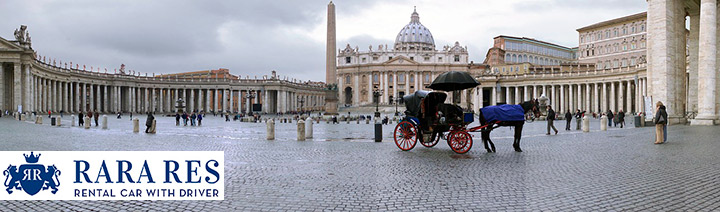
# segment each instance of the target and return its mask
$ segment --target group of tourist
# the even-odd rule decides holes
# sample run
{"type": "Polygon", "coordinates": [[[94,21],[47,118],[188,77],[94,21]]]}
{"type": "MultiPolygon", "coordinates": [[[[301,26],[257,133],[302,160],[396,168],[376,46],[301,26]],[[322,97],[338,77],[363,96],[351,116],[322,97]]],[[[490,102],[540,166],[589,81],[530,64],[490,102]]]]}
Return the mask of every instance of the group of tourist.
{"type": "MultiPolygon", "coordinates": [[[[91,111],[88,111],[87,116],[90,120],[93,120],[93,118],[96,125],[97,126],[99,126],[98,121],[100,113],[96,111],[95,112],[91,111]]],[[[79,112],[78,117],[78,126],[84,126],[85,123],[84,118],[85,117],[83,113],[81,112],[79,112]]],[[[86,123],[89,124],[91,126],[92,123],[86,123]]]]}
{"type": "Polygon", "coordinates": [[[204,116],[203,113],[199,113],[191,112],[191,114],[187,114],[187,112],[182,113],[184,114],[176,113],[175,116],[176,122],[176,126],[180,126],[180,120],[182,119],[185,127],[186,125],[187,127],[189,121],[191,126],[200,126],[202,125],[202,121],[204,116]],[[196,125],[196,121],[197,119],[197,123],[196,125]]]}
{"type": "MultiPolygon", "coordinates": [[[[654,121],[656,128],[656,137],[655,144],[660,144],[664,143],[667,139],[667,121],[668,123],[666,108],[659,100],[656,104],[654,121]]],[[[620,128],[623,128],[625,121],[625,114],[622,109],[615,113],[611,110],[606,113],[601,115],[607,115],[609,127],[620,125],[620,128]]],[[[549,104],[547,107],[547,131],[546,135],[551,135],[551,128],[557,135],[558,131],[554,126],[554,121],[558,116],[549,104]]],[[[568,109],[566,113],[565,113],[566,125],[566,130],[571,130],[570,128],[571,120],[573,116],[568,109]]],[[[576,121],[578,119],[577,129],[581,128],[580,127],[580,120],[584,115],[585,111],[577,110],[575,114],[576,121]]]]}

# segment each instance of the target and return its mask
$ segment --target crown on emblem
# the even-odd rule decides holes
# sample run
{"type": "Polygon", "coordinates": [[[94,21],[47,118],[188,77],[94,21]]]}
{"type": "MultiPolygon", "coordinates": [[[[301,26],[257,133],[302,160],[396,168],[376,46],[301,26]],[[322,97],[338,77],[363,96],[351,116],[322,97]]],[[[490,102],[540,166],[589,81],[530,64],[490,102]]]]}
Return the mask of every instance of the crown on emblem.
{"type": "Polygon", "coordinates": [[[41,154],[35,155],[34,155],[32,151],[30,155],[23,154],[25,158],[26,162],[31,163],[37,163],[41,154]]]}

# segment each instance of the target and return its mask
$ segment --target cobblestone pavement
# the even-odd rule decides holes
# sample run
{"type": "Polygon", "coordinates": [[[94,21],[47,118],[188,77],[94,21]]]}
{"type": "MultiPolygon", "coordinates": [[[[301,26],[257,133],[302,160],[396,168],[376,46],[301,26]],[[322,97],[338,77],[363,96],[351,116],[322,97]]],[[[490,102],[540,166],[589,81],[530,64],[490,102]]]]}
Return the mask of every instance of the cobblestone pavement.
{"type": "MultiPolygon", "coordinates": [[[[561,211],[717,211],[720,207],[720,147],[718,127],[669,126],[667,144],[654,145],[654,128],[611,128],[606,132],[597,131],[599,122],[593,121],[593,132],[561,131],[559,135],[544,136],[545,122],[537,122],[526,125],[522,145],[524,152],[518,153],[511,150],[511,128],[499,128],[493,134],[498,153],[486,153],[476,134],[474,149],[463,155],[455,154],[443,141],[434,148],[426,148],[418,145],[411,151],[401,152],[390,139],[393,124],[384,127],[385,142],[372,143],[372,125],[351,123],[336,125],[316,124],[315,138],[302,142],[295,141],[294,124],[278,124],[277,141],[264,141],[265,125],[224,121],[216,117],[208,117],[202,127],[175,127],[172,118],[160,118],[157,135],[133,134],[127,117],[121,120],[110,119],[110,130],[104,130],[94,127],[88,130],[69,126],[67,115],[62,127],[39,125],[0,117],[0,150],[221,150],[225,152],[225,201],[0,201],[0,211],[28,210],[37,211],[47,210],[96,211],[114,210],[193,211],[263,211],[336,210],[382,211],[389,210],[425,211],[462,210],[485,211],[531,211],[538,210],[561,211]]],[[[559,121],[557,128],[564,129],[564,124],[559,121]]]]}

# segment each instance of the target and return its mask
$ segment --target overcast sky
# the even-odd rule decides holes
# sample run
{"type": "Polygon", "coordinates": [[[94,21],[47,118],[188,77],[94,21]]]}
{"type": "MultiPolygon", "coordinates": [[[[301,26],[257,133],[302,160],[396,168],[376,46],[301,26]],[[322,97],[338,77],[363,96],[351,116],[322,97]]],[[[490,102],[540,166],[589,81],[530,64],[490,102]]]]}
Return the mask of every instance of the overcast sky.
{"type": "MultiPolygon", "coordinates": [[[[59,1],[53,0],[11,1],[0,1],[0,37],[14,41],[13,31],[22,24],[27,25],[33,42],[33,47],[40,55],[89,66],[116,69],[123,63],[130,69],[145,73],[170,73],[225,68],[237,75],[261,76],[275,70],[280,74],[304,80],[323,81],[325,70],[326,0],[227,0],[223,1],[141,0],[108,1],[90,0],[59,1]]],[[[645,0],[397,0],[390,1],[370,0],[336,0],[337,32],[337,48],[343,48],[347,43],[364,51],[371,45],[387,44],[391,47],[399,30],[410,21],[413,6],[417,6],[421,22],[433,33],[438,50],[457,41],[469,48],[470,60],[482,62],[494,36],[501,35],[529,37],[569,47],[576,47],[579,39],[575,29],[602,21],[646,11],[648,6],[645,0]]]]}

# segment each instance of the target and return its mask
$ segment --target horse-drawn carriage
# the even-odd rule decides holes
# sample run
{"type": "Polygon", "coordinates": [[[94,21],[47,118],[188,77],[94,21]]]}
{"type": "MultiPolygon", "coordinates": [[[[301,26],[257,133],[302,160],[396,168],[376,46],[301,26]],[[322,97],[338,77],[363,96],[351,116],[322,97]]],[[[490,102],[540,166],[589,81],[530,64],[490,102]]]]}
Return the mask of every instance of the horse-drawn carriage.
{"type": "MultiPolygon", "coordinates": [[[[478,118],[480,122],[480,126],[469,128],[466,127],[474,121],[474,113],[463,112],[462,108],[456,105],[444,103],[448,95],[443,92],[432,92],[419,90],[414,93],[403,97],[406,106],[405,117],[396,125],[393,137],[396,144],[401,150],[406,151],[413,149],[418,141],[425,147],[433,147],[442,139],[446,140],[451,149],[456,153],[463,154],[471,149],[473,142],[471,132],[481,132],[485,147],[488,152],[495,152],[494,143],[488,138],[491,130],[501,126],[516,126],[515,140],[513,146],[516,151],[520,151],[519,142],[522,128],[528,112],[533,112],[534,116],[540,115],[537,109],[537,101],[533,100],[517,105],[487,106],[479,111],[478,118]]],[[[452,91],[462,90],[480,85],[475,80],[464,72],[452,71],[439,76],[429,87],[435,90],[452,91]]]]}

